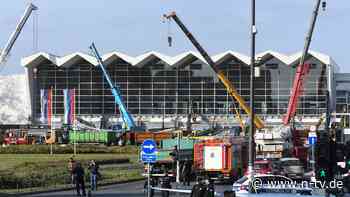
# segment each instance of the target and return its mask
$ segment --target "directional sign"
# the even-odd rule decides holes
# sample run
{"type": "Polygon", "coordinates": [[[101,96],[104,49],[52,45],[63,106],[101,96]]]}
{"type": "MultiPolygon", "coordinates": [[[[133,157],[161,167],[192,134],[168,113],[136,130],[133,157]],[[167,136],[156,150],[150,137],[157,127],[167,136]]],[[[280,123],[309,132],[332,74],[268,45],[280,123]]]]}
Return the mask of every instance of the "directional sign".
{"type": "Polygon", "coordinates": [[[142,145],[141,148],[142,146],[142,152],[146,154],[154,154],[156,151],[156,144],[154,140],[145,140],[142,145]]]}
{"type": "Polygon", "coordinates": [[[309,132],[308,135],[308,137],[317,137],[317,136],[316,132],[309,132]]]}
{"type": "Polygon", "coordinates": [[[308,141],[309,145],[315,145],[317,140],[317,137],[311,136],[313,137],[308,137],[308,141]]]}
{"type": "Polygon", "coordinates": [[[156,144],[154,140],[149,140],[149,139],[144,141],[141,147],[142,147],[141,156],[141,160],[145,163],[155,163],[156,159],[156,153],[157,149],[156,148],[156,144]]]}
{"type": "Polygon", "coordinates": [[[155,163],[156,161],[156,154],[142,154],[141,159],[144,163],[155,163]]]}

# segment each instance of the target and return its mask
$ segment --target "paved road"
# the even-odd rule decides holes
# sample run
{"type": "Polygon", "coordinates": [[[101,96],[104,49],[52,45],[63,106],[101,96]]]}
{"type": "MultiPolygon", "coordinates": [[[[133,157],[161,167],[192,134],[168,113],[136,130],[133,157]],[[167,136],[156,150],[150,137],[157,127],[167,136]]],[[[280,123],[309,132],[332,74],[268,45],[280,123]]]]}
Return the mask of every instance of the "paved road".
{"type": "MultiPolygon", "coordinates": [[[[134,182],[122,184],[113,185],[102,187],[100,187],[98,191],[93,194],[94,197],[145,197],[144,191],[143,189],[144,181],[137,181],[139,182],[134,182]]],[[[56,192],[49,193],[45,193],[33,195],[28,195],[25,197],[65,197],[76,196],[76,195],[75,191],[71,190],[70,191],[56,192]]],[[[231,187],[229,186],[217,186],[217,190],[223,191],[231,187]]],[[[156,193],[155,197],[161,197],[160,193],[156,193]]],[[[180,196],[189,196],[189,194],[184,194],[180,196]]],[[[170,196],[177,196],[174,194],[170,196]]]]}
{"type": "MultiPolygon", "coordinates": [[[[144,182],[143,181],[139,181],[137,182],[127,183],[100,187],[98,191],[93,194],[94,197],[124,197],[144,197],[143,186],[144,182]]],[[[25,196],[28,197],[58,197],[67,197],[76,196],[76,194],[75,190],[71,190],[69,191],[57,192],[49,193],[45,193],[33,195],[25,196]]]]}
{"type": "MultiPolygon", "coordinates": [[[[100,187],[98,191],[93,194],[93,197],[144,197],[146,196],[143,190],[143,186],[144,182],[142,181],[137,181],[139,182],[134,182],[122,184],[113,185],[102,187],[100,187]]],[[[28,195],[25,197],[68,197],[77,196],[75,195],[75,191],[71,190],[69,191],[57,192],[37,194],[35,195],[28,195]]],[[[266,194],[252,194],[246,195],[248,194],[241,194],[236,196],[243,197],[272,197],[270,196],[279,197],[293,197],[297,195],[293,194],[268,194],[264,193],[266,194]]],[[[231,186],[229,185],[216,185],[215,187],[217,192],[222,192],[226,190],[230,190],[231,186]]],[[[160,193],[156,193],[154,197],[161,197],[160,193]]],[[[189,197],[189,194],[184,194],[180,196],[183,197],[189,197]]],[[[322,197],[324,196],[318,195],[313,195],[312,196],[318,197],[322,197]]],[[[172,193],[171,197],[175,197],[177,195],[173,194],[172,193]]]]}

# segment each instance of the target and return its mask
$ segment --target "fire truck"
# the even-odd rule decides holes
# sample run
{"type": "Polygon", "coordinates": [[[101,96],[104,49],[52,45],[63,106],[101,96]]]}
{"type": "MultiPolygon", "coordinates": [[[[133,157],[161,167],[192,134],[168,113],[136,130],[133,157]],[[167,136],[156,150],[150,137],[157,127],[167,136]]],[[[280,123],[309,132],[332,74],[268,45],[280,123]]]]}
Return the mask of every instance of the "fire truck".
{"type": "Polygon", "coordinates": [[[16,145],[24,144],[28,144],[28,134],[27,130],[19,129],[10,129],[5,132],[4,143],[5,145],[9,145],[13,144],[16,145]]]}

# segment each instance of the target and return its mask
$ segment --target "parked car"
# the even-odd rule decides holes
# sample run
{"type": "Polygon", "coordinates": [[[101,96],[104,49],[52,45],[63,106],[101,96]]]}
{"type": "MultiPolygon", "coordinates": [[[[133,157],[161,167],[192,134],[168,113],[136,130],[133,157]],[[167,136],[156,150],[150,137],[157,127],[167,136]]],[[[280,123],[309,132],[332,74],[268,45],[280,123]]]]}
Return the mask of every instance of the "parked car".
{"type": "Polygon", "coordinates": [[[304,170],[303,165],[298,158],[294,158],[290,157],[292,158],[281,158],[279,162],[280,168],[280,174],[284,176],[286,176],[292,179],[303,179],[304,177],[304,170]]]}
{"type": "MultiPolygon", "coordinates": [[[[254,162],[254,172],[257,174],[272,174],[272,162],[269,160],[257,160],[255,161],[254,162]]],[[[245,175],[248,175],[248,171],[247,172],[246,170],[245,175]]]]}

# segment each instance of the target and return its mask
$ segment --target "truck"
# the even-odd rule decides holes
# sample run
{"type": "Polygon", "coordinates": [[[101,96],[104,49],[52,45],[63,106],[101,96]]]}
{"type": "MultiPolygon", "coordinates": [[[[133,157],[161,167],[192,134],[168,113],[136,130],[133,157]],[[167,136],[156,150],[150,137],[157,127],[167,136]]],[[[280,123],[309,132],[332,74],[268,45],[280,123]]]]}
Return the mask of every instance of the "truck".
{"type": "Polygon", "coordinates": [[[6,131],[5,130],[4,140],[4,144],[7,145],[19,145],[28,144],[28,134],[27,130],[19,129],[10,129],[6,131]]]}
{"type": "MultiPolygon", "coordinates": [[[[183,169],[185,163],[193,164],[193,148],[196,140],[189,138],[182,138],[178,139],[174,138],[172,139],[164,139],[160,141],[159,148],[156,153],[157,157],[156,156],[156,161],[153,165],[152,169],[156,173],[151,176],[164,176],[165,171],[172,177],[176,177],[176,160],[180,160],[180,169],[183,169]],[[176,147],[180,144],[179,148],[176,147]]],[[[145,165],[145,173],[147,170],[147,165],[145,165]]]]}
{"type": "Polygon", "coordinates": [[[88,130],[81,130],[77,131],[73,131],[69,132],[69,141],[71,144],[76,143],[96,143],[108,145],[113,145],[117,144],[119,139],[117,133],[113,131],[104,130],[100,131],[88,130]]]}
{"type": "Polygon", "coordinates": [[[132,139],[137,145],[142,144],[144,140],[148,139],[152,139],[158,144],[160,144],[162,140],[167,139],[169,139],[173,137],[173,133],[170,131],[157,131],[153,132],[149,131],[145,131],[141,132],[137,132],[132,135],[130,135],[129,139],[132,139]],[[134,137],[131,137],[132,136],[134,137]]]}
{"type": "Polygon", "coordinates": [[[246,138],[242,137],[234,137],[232,138],[221,138],[199,141],[194,146],[194,168],[197,176],[208,176],[212,179],[217,179],[217,180],[233,182],[243,175],[247,168],[248,160],[248,142],[246,138]]]}

